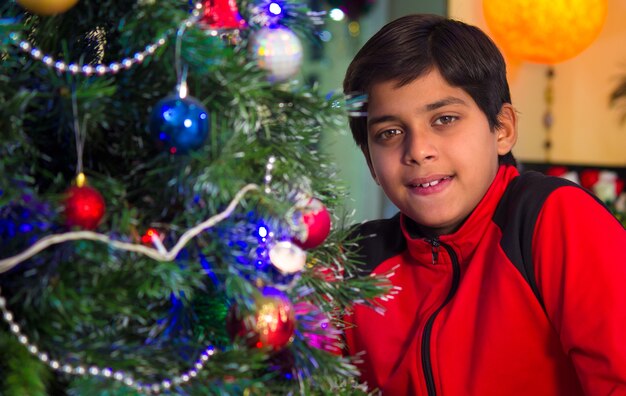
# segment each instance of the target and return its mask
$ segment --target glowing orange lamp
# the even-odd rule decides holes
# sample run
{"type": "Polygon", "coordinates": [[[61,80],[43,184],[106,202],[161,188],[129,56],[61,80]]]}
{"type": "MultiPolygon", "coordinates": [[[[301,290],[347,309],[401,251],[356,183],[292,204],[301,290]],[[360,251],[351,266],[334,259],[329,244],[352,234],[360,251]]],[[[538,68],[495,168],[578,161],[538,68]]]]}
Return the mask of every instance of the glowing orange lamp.
{"type": "Polygon", "coordinates": [[[544,150],[546,162],[550,162],[552,145],[551,130],[554,119],[552,115],[554,69],[552,65],[569,59],[577,55],[587,48],[599,35],[607,15],[608,0],[483,0],[483,10],[486,20],[494,39],[506,54],[519,59],[549,65],[546,75],[547,81],[544,95],[546,110],[542,120],[545,130],[544,150]]]}
{"type": "Polygon", "coordinates": [[[593,42],[600,32],[607,16],[608,0],[483,0],[483,9],[487,24],[492,32],[494,40],[503,48],[506,53],[521,59],[538,63],[553,64],[569,59],[577,55],[585,49],[593,42]]]}
{"type": "Polygon", "coordinates": [[[57,14],[62,13],[73,7],[79,0],[17,0],[18,3],[25,8],[37,14],[42,15],[53,15],[57,14]]]}

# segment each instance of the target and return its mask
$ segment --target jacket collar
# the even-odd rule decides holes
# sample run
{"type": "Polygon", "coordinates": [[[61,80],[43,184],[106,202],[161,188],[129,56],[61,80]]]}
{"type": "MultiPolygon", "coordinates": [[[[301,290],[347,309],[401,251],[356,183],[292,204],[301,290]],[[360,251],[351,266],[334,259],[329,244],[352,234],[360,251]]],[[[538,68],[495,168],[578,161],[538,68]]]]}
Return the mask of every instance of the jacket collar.
{"type": "MultiPolygon", "coordinates": [[[[458,230],[453,233],[439,236],[439,241],[451,246],[455,251],[461,262],[471,255],[486,231],[498,204],[504,192],[510,181],[520,174],[514,166],[508,165],[501,165],[492,183],[483,198],[458,230]]],[[[413,221],[401,213],[401,228],[407,243],[407,248],[411,256],[419,262],[427,264],[432,263],[432,255],[433,247],[429,239],[419,233],[413,221]]]]}

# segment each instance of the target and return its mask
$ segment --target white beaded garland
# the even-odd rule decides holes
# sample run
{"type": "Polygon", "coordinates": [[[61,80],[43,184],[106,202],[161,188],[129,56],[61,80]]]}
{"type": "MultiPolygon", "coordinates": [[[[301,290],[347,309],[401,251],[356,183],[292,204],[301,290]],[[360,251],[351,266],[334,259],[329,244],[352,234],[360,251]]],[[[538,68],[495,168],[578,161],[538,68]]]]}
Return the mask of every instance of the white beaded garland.
{"type": "Polygon", "coordinates": [[[0,311],[2,311],[4,321],[8,324],[10,330],[31,354],[54,370],[68,374],[83,376],[87,375],[96,376],[112,379],[125,385],[133,388],[140,392],[150,394],[158,394],[165,390],[169,390],[173,385],[179,385],[188,382],[193,378],[197,377],[200,371],[205,368],[205,363],[215,352],[214,346],[209,346],[200,354],[200,358],[193,364],[191,369],[179,375],[169,379],[164,379],[158,382],[148,383],[144,383],[136,381],[131,374],[120,371],[114,371],[110,368],[101,368],[97,366],[92,366],[86,367],[82,365],[75,365],[50,358],[48,354],[40,351],[38,347],[30,343],[26,335],[22,334],[20,326],[13,321],[13,315],[6,306],[6,299],[0,295],[0,311]]]}
{"type": "MultiPolygon", "coordinates": [[[[168,390],[173,385],[181,385],[198,376],[199,372],[205,368],[205,364],[215,353],[214,346],[208,346],[200,355],[199,359],[193,363],[193,368],[177,376],[150,384],[144,384],[135,380],[132,375],[121,371],[113,371],[109,368],[101,368],[94,366],[74,365],[51,359],[47,353],[43,352],[35,345],[30,343],[27,337],[21,333],[21,328],[13,321],[14,316],[8,309],[6,305],[6,299],[2,296],[0,287],[0,309],[3,318],[11,331],[32,355],[55,370],[65,373],[80,376],[102,376],[112,379],[141,392],[150,393],[159,393],[163,390],[168,390]]],[[[169,261],[173,260],[185,244],[197,234],[228,217],[235,207],[247,192],[258,189],[258,185],[250,184],[242,188],[224,211],[206,220],[184,233],[177,244],[171,251],[158,254],[155,258],[160,260],[169,261]]],[[[47,241],[40,240],[41,248],[35,249],[36,245],[16,256],[0,260],[0,273],[4,272],[49,246],[47,241]]],[[[266,174],[267,190],[271,179],[271,172],[277,159],[271,155],[266,166],[266,174]]],[[[152,258],[153,253],[149,250],[146,251],[143,246],[117,246],[129,251],[139,251],[152,258]]],[[[56,243],[66,240],[74,240],[65,235],[56,236],[60,239],[56,243]]],[[[66,67],[71,70],[77,70],[78,66],[71,64],[66,67]]],[[[132,62],[126,58],[121,63],[132,62]]],[[[108,238],[104,239],[113,244],[108,238]]],[[[85,237],[80,239],[90,239],[85,237]]]]}
{"type": "Polygon", "coordinates": [[[264,192],[268,194],[271,193],[271,189],[270,185],[272,180],[272,170],[274,169],[274,165],[276,161],[276,157],[274,156],[270,156],[266,165],[266,170],[264,178],[264,186],[265,184],[264,192]]]}
{"type": "MultiPolygon", "coordinates": [[[[79,66],[73,63],[68,64],[49,55],[45,54],[39,49],[34,47],[27,41],[21,39],[21,35],[17,32],[13,32],[9,34],[9,38],[24,52],[28,54],[33,58],[41,61],[47,66],[53,68],[61,73],[68,72],[73,75],[80,74],[87,76],[91,76],[95,73],[99,76],[116,73],[123,69],[130,69],[132,66],[141,64],[148,56],[154,54],[158,48],[162,46],[167,42],[166,37],[174,33],[178,29],[169,29],[153,43],[146,46],[143,51],[135,53],[130,59],[126,58],[121,61],[108,64],[87,65],[79,66]]],[[[181,24],[187,27],[192,26],[201,17],[202,1],[195,4],[190,17],[185,19],[181,24]]]]}

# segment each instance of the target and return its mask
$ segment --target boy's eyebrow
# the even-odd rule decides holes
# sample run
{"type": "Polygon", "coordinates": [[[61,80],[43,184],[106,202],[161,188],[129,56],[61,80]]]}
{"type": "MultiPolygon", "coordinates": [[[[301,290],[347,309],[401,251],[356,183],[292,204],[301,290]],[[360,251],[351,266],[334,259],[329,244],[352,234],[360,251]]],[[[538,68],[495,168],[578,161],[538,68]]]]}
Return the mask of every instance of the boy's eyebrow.
{"type": "Polygon", "coordinates": [[[367,124],[368,128],[375,124],[389,121],[393,121],[397,119],[397,117],[390,115],[383,115],[378,117],[372,118],[367,121],[367,124]]]}
{"type": "Polygon", "coordinates": [[[466,105],[465,101],[459,98],[450,96],[438,101],[431,103],[430,103],[425,106],[424,107],[426,111],[432,111],[445,106],[448,105],[455,104],[466,105]]]}
{"type": "MultiPolygon", "coordinates": [[[[432,111],[445,106],[454,104],[467,105],[465,101],[461,99],[456,97],[450,96],[424,106],[425,112],[432,111]]],[[[383,115],[381,116],[372,118],[367,121],[367,126],[370,127],[375,124],[388,121],[393,121],[397,119],[397,117],[390,115],[383,115]]]]}

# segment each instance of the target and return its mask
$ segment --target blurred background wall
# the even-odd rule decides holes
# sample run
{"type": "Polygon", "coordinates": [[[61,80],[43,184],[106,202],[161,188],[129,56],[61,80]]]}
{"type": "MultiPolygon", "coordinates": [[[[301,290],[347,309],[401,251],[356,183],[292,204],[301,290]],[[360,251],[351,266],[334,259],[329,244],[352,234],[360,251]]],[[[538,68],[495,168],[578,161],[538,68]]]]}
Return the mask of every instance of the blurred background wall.
{"type": "MultiPolygon", "coordinates": [[[[608,98],[626,72],[626,0],[608,0],[608,16],[599,36],[588,48],[574,58],[554,65],[552,117],[554,121],[550,133],[552,137],[551,162],[599,166],[626,167],[626,124],[619,122],[624,110],[610,107],[608,98]]],[[[362,45],[384,24],[402,15],[424,12],[448,16],[477,26],[490,34],[482,10],[482,0],[377,0],[355,20],[329,21],[324,28],[327,34],[322,50],[306,66],[304,72],[318,82],[323,92],[341,90],[343,75],[351,59],[362,45]]],[[[513,103],[519,113],[519,139],[514,152],[519,161],[545,161],[544,143],[545,133],[543,119],[546,108],[544,92],[547,84],[547,66],[518,60],[505,53],[513,103]]],[[[362,155],[353,142],[346,123],[343,129],[325,132],[322,149],[331,155],[340,170],[339,176],[347,185],[350,197],[346,205],[347,210],[355,212],[353,222],[391,216],[396,211],[372,180],[362,155]]]]}

